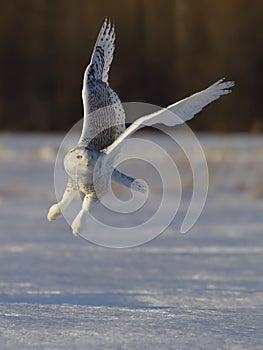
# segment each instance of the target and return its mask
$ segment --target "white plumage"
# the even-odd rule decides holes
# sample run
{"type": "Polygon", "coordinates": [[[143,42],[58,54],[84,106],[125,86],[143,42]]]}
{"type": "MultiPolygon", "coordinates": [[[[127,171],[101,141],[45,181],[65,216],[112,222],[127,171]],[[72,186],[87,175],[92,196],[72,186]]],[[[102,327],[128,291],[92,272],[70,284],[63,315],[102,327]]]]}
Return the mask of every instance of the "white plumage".
{"type": "Polygon", "coordinates": [[[81,233],[84,228],[82,226],[83,216],[89,211],[90,205],[100,199],[107,191],[111,175],[112,180],[140,192],[144,192],[144,187],[139,181],[113,168],[114,160],[126,138],[130,136],[140,128],[158,123],[173,126],[191,119],[207,105],[222,96],[231,92],[230,88],[234,86],[234,82],[230,81],[226,82],[222,79],[202,91],[149,115],[139,118],[125,130],[125,113],[118,95],[109,87],[108,80],[110,65],[113,59],[115,35],[114,26],[106,19],[99,33],[90,62],[84,73],[82,96],[84,109],[84,116],[83,129],[78,144],[66,154],[64,161],[65,169],[69,177],[68,184],[61,201],[51,207],[48,214],[48,219],[53,220],[65,210],[79,191],[84,195],[82,209],[72,223],[72,230],[75,235],[81,233]]]}
{"type": "Polygon", "coordinates": [[[106,154],[109,154],[118,148],[125,139],[130,136],[135,132],[143,127],[153,125],[159,123],[164,124],[168,126],[174,126],[185,122],[191,119],[198,113],[207,105],[212,102],[218,99],[223,95],[228,94],[231,92],[230,88],[234,86],[234,82],[230,81],[224,82],[224,78],[218,81],[206,89],[192,95],[186,98],[156,112],[138,119],[128,128],[123,132],[121,136],[110,145],[107,149],[106,154]]]}

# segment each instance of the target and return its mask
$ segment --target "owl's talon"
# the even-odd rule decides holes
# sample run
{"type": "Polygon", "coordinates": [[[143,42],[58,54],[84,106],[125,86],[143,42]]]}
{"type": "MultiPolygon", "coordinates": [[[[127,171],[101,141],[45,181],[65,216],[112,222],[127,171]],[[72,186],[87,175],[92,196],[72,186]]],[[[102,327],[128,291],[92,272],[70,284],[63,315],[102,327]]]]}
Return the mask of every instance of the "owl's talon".
{"type": "Polygon", "coordinates": [[[62,213],[62,212],[59,206],[57,205],[59,204],[54,204],[49,210],[48,214],[47,215],[47,219],[50,221],[55,220],[57,216],[61,215],[62,213]]]}
{"type": "Polygon", "coordinates": [[[72,228],[72,233],[75,237],[79,236],[79,235],[78,231],[77,231],[72,228]]]}
{"type": "Polygon", "coordinates": [[[74,236],[79,236],[81,230],[81,226],[80,225],[79,220],[77,220],[75,219],[72,224],[71,226],[72,232],[74,236]]]}

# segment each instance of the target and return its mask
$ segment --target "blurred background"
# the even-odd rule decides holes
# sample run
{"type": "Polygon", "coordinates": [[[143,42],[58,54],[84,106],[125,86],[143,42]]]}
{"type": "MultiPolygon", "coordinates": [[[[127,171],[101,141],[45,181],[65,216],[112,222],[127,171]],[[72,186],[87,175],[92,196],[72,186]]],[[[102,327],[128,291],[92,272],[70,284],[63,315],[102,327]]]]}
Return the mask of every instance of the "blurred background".
{"type": "Polygon", "coordinates": [[[237,84],[232,94],[213,104],[189,124],[198,131],[229,132],[261,132],[263,120],[262,92],[263,88],[263,35],[262,24],[263,2],[259,0],[223,0],[219,1],[199,0],[113,0],[109,1],[73,0],[1,0],[0,5],[0,77],[0,118],[2,131],[62,131],[67,130],[82,117],[81,89],[83,72],[89,61],[98,32],[106,15],[115,23],[117,35],[115,56],[110,73],[110,82],[113,89],[117,91],[123,102],[144,102],[165,106],[205,87],[222,77],[235,80],[237,84]]]}

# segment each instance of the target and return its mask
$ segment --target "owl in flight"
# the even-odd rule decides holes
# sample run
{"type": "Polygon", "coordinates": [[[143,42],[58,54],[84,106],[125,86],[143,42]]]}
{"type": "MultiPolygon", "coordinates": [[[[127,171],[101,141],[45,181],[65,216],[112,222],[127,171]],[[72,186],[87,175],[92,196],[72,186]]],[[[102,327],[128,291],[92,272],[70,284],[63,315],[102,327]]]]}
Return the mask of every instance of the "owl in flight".
{"type": "Polygon", "coordinates": [[[67,208],[76,195],[80,193],[83,199],[82,208],[72,223],[72,231],[74,235],[80,234],[84,231],[83,217],[89,210],[91,204],[96,202],[107,193],[110,180],[139,192],[146,192],[143,184],[138,180],[121,172],[114,168],[113,164],[125,140],[140,128],[158,123],[173,126],[191,119],[207,105],[222,96],[231,93],[230,88],[234,86],[234,82],[221,79],[207,88],[167,107],[138,119],[125,130],[125,113],[119,97],[109,86],[108,77],[110,66],[113,59],[115,35],[114,26],[106,19],[99,33],[90,62],[84,73],[82,95],[84,110],[84,119],[82,132],[78,144],[65,155],[64,165],[68,178],[68,183],[61,200],[50,208],[47,216],[48,220],[54,220],[67,208]]]}

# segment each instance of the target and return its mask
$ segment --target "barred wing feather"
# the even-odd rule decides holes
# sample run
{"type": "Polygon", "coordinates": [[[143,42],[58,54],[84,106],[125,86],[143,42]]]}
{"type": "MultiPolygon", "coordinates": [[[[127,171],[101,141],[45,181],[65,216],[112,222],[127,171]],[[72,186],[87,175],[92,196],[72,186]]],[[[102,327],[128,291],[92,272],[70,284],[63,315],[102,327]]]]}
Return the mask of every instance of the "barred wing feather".
{"type": "Polygon", "coordinates": [[[84,110],[84,117],[83,128],[79,143],[90,144],[95,148],[100,150],[106,148],[116,140],[125,130],[125,113],[118,95],[108,86],[108,74],[113,57],[115,35],[114,28],[108,20],[106,19],[101,29],[96,42],[89,66],[85,69],[82,94],[84,110]]]}
{"type": "MultiPolygon", "coordinates": [[[[112,63],[115,46],[114,41],[115,43],[115,33],[114,26],[106,18],[104,22],[100,31],[95,44],[90,63],[85,72],[84,80],[89,78],[91,75],[95,79],[104,81],[108,86],[108,75],[111,63],[112,63]]],[[[85,89],[85,83],[84,86],[85,89]]]]}

